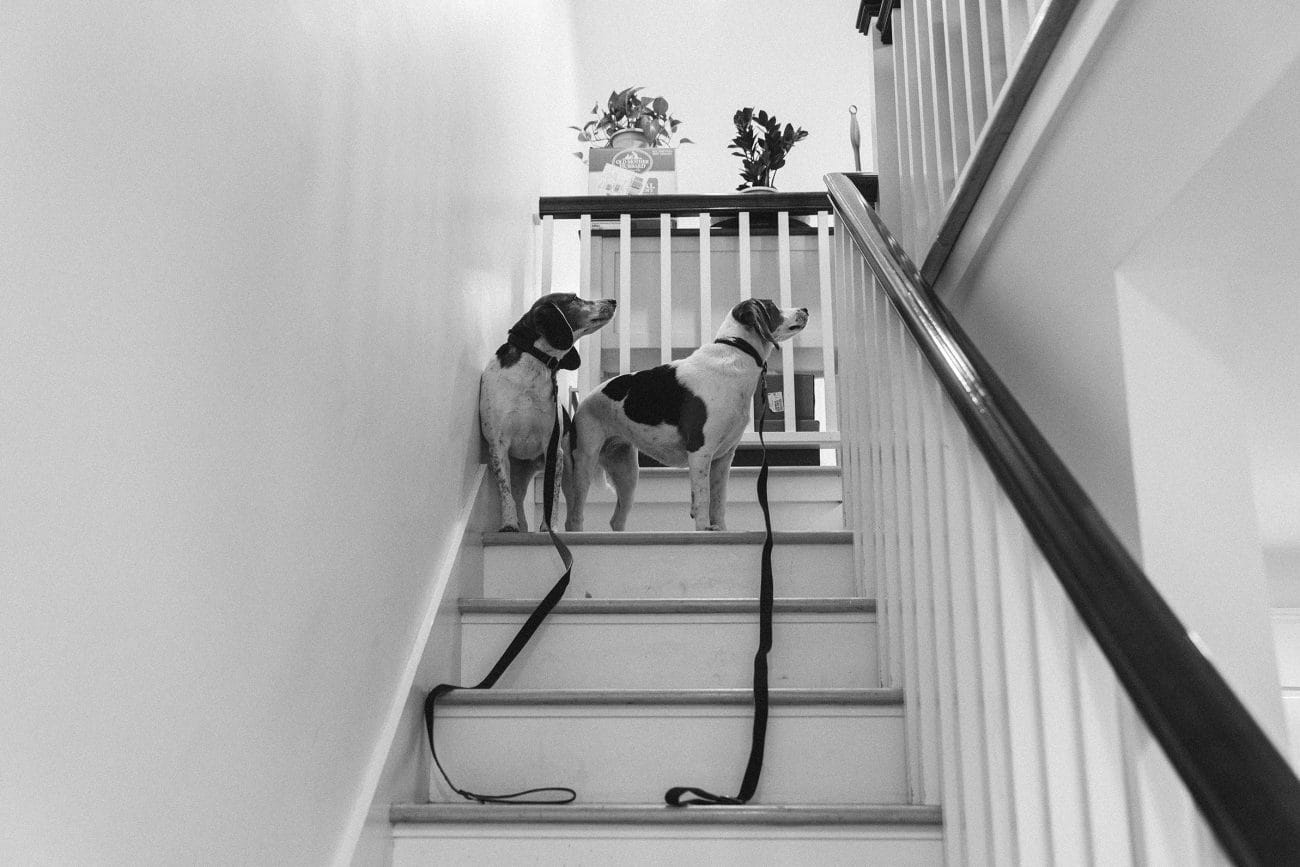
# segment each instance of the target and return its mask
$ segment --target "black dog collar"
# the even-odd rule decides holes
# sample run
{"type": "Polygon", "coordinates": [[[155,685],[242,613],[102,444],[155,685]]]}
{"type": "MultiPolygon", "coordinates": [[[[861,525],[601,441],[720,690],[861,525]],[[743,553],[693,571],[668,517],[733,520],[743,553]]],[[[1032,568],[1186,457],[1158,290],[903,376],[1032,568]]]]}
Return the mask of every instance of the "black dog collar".
{"type": "Polygon", "coordinates": [[[750,356],[761,369],[766,366],[764,360],[757,350],[756,351],[750,343],[738,337],[728,337],[726,338],[719,338],[714,341],[715,343],[727,345],[740,349],[750,356]]]}
{"type": "Polygon", "coordinates": [[[580,360],[576,349],[571,349],[562,357],[556,357],[548,354],[534,346],[534,342],[540,337],[539,333],[530,328],[522,326],[516,326],[508,332],[507,343],[523,352],[533,356],[553,372],[559,369],[575,369],[579,366],[580,360]]]}

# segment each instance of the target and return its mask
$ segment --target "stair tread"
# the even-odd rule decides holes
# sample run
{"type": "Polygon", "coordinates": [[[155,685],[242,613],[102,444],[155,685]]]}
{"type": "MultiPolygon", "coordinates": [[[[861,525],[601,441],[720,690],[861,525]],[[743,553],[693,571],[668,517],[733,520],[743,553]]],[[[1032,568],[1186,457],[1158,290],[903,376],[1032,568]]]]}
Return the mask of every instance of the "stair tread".
{"type": "MultiPolygon", "coordinates": [[[[636,545],[745,545],[762,544],[766,534],[761,531],[641,531],[629,532],[595,531],[569,532],[559,531],[561,538],[568,546],[593,545],[631,546],[636,545]]],[[[822,544],[852,544],[851,531],[780,531],[773,534],[775,545],[822,544]]],[[[491,531],[482,533],[482,545],[487,546],[551,546],[550,535],[543,532],[524,533],[491,531]]]]}
{"type": "MultiPolygon", "coordinates": [[[[553,614],[681,614],[758,613],[758,598],[720,598],[610,598],[561,600],[553,610],[553,614]]],[[[863,597],[782,597],[774,600],[774,613],[875,613],[877,600],[863,597]]],[[[537,607],[537,600],[526,599],[466,597],[458,601],[461,614],[528,615],[537,607]]]]}
{"type": "MultiPolygon", "coordinates": [[[[484,706],[491,705],[516,705],[520,706],[555,705],[738,705],[752,703],[752,689],[740,688],[655,689],[550,689],[506,688],[481,690],[463,689],[449,693],[441,700],[444,705],[484,706]]],[[[902,690],[878,688],[771,688],[768,701],[772,705],[795,706],[821,705],[860,706],[898,705],[903,701],[902,690]]]]}
{"type": "Polygon", "coordinates": [[[694,806],[676,809],[662,804],[591,804],[547,805],[396,803],[390,807],[390,821],[394,823],[498,823],[687,825],[842,826],[883,824],[942,825],[942,809],[937,806],[898,804],[788,805],[694,806]]]}

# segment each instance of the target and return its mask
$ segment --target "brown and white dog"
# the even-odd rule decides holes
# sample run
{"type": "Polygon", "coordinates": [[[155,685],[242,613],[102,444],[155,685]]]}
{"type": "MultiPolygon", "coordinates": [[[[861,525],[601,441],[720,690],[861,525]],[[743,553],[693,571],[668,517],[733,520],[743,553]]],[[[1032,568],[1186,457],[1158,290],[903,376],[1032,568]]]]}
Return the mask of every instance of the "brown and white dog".
{"type": "MultiPolygon", "coordinates": [[[[575,347],[576,340],[599,329],[613,318],[616,300],[585,300],[572,293],[553,293],[541,297],[509,331],[507,342],[500,346],[482,374],[480,385],[480,427],[488,445],[488,462],[500,490],[502,531],[528,531],[524,498],[529,483],[544,466],[546,450],[556,421],[557,369],[577,369],[581,359],[575,347]]],[[[561,463],[557,460],[556,472],[559,476],[561,463]]]]}
{"type": "Polygon", "coordinates": [[[632,505],[638,476],[638,452],[644,452],[665,466],[688,466],[691,488],[691,512],[697,530],[725,530],[726,482],[734,454],[746,427],[753,393],[758,385],[760,371],[777,342],[788,339],[807,326],[807,308],[780,309],[770,300],[745,300],[733,307],[714,340],[679,361],[609,379],[580,403],[574,419],[571,478],[566,478],[567,531],[582,530],[586,495],[597,465],[604,469],[618,496],[610,527],[623,531],[632,505]]]}

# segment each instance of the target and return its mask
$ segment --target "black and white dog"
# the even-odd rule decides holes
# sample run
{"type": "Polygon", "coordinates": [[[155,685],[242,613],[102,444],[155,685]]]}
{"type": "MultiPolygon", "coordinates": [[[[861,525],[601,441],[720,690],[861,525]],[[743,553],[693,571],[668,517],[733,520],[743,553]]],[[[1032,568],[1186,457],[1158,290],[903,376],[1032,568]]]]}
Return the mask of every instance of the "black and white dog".
{"type": "Polygon", "coordinates": [[[597,465],[604,469],[618,496],[610,527],[623,531],[632,505],[638,474],[638,451],[667,466],[689,467],[692,515],[697,530],[725,530],[726,483],[733,457],[747,424],[752,397],[759,382],[759,373],[776,343],[791,338],[808,324],[807,308],[780,309],[770,300],[745,300],[733,308],[717,333],[717,339],[678,361],[610,379],[580,403],[575,417],[571,449],[572,471],[566,481],[567,531],[583,530],[585,499],[597,465]]]}
{"type": "MultiPolygon", "coordinates": [[[[587,301],[571,293],[553,293],[541,297],[509,331],[507,342],[500,346],[481,376],[479,401],[481,430],[488,444],[488,462],[500,490],[502,531],[528,531],[524,498],[529,483],[544,466],[545,454],[556,420],[557,369],[577,369],[581,359],[575,347],[576,339],[599,329],[613,318],[617,302],[613,300],[587,301]]],[[[555,472],[559,475],[561,463],[558,459],[555,472]]]]}

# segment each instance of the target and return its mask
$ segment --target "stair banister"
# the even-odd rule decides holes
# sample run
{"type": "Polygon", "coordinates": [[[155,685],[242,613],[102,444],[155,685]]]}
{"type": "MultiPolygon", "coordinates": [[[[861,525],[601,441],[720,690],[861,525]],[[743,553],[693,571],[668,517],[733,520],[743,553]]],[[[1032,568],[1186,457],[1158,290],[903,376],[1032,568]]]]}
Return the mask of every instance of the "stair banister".
{"type": "MultiPolygon", "coordinates": [[[[886,402],[876,415],[857,423],[842,418],[846,455],[869,454],[870,466],[848,469],[860,486],[864,474],[891,492],[891,468],[896,505],[871,490],[877,546],[894,546],[897,569],[907,575],[907,552],[898,546],[927,544],[926,520],[909,525],[903,506],[931,503],[924,488],[937,482],[972,493],[981,490],[974,473],[950,472],[949,451],[962,451],[946,427],[926,424],[936,414],[924,396],[931,387],[942,391],[1031,538],[1026,554],[998,512],[992,554],[1001,603],[973,600],[971,612],[991,614],[1010,631],[1022,615],[1037,649],[1027,662],[1008,655],[1006,643],[995,657],[1007,670],[995,673],[975,717],[964,707],[941,665],[922,659],[919,674],[906,677],[923,648],[891,638],[893,652],[904,656],[905,692],[917,691],[922,720],[927,714],[948,718],[939,725],[954,726],[951,716],[965,714],[991,745],[990,764],[1005,760],[1009,767],[979,772],[1002,779],[1012,791],[1023,779],[1068,802],[1071,797],[1089,808],[1089,772],[1101,776],[1097,768],[1084,768],[1083,748],[1098,749],[1098,730],[1069,716],[1082,716],[1082,692],[1095,684],[1059,683],[1053,674],[1089,672],[1087,657],[1093,651],[1074,640],[1073,626],[1065,630],[1066,667],[1043,649],[1056,635],[1042,635],[1050,581],[1035,582],[1035,546],[1085,628],[1078,637],[1095,643],[1149,732],[1159,744],[1223,850],[1237,864],[1292,864],[1300,851],[1300,781],[1114,534],[1071,474],[939,300],[878,216],[843,175],[826,175],[838,228],[846,237],[837,273],[836,317],[847,317],[839,325],[864,334],[876,360],[917,352],[927,362],[925,374],[909,361],[901,369],[847,372],[845,364],[863,365],[866,357],[845,352],[839,381],[850,391],[841,395],[841,407],[886,402]],[[1009,698],[1021,682],[1013,668],[1027,664],[1027,683],[1038,684],[1038,729],[1022,729],[1043,755],[1045,740],[1057,736],[1044,716],[1053,691],[1062,695],[1066,712],[1056,723],[1074,728],[1081,782],[1048,770],[1022,778],[1011,748],[1018,710],[1009,698]],[[1040,608],[1018,614],[1009,576],[1028,557],[1024,590],[1040,608]],[[917,456],[943,452],[942,470],[917,471],[917,456]],[[870,335],[871,322],[887,322],[881,338],[870,335]],[[1000,760],[995,737],[1008,742],[1000,760]],[[891,530],[911,542],[885,539],[891,530]],[[910,467],[914,488],[906,492],[910,467]]],[[[1062,843],[1030,839],[1024,826],[1038,821],[1048,836],[1071,831],[1051,826],[1058,816],[1019,816],[1003,829],[988,798],[1002,783],[994,779],[982,789],[985,802],[952,803],[953,780],[945,780],[946,835],[954,835],[964,807],[979,815],[971,838],[948,850],[973,863],[983,853],[1020,852],[1020,863],[1034,863],[1027,851],[1062,843]]],[[[958,595],[967,592],[956,579],[932,587],[904,580],[880,591],[882,612],[890,605],[906,623],[889,623],[890,631],[960,624],[958,595]]],[[[1128,767],[1117,796],[1128,800],[1130,850],[1142,834],[1142,790],[1128,767]]],[[[1094,847],[1111,845],[1101,836],[1104,810],[1092,803],[1079,837],[1094,847]]],[[[929,639],[940,656],[954,657],[961,635],[929,639]]],[[[958,557],[930,548],[927,562],[940,570],[958,557]]],[[[950,777],[963,771],[954,755],[942,759],[950,777]]],[[[971,734],[954,728],[944,729],[949,752],[955,739],[971,734]]],[[[1126,742],[1112,749],[1122,760],[1134,752],[1126,742]]],[[[933,758],[918,760],[918,775],[933,758]]]]}

